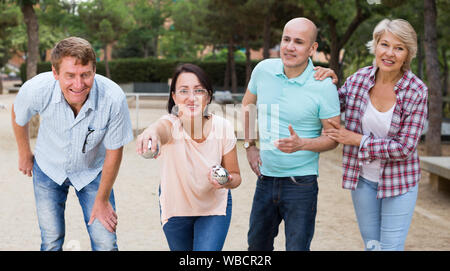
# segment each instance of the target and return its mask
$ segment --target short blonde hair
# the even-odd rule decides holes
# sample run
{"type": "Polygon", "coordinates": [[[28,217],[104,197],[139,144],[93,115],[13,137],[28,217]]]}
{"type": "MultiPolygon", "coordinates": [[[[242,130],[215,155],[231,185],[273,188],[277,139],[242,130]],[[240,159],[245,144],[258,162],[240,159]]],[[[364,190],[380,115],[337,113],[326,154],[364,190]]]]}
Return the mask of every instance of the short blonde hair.
{"type": "Polygon", "coordinates": [[[388,19],[384,19],[378,23],[373,32],[373,39],[366,44],[370,52],[375,55],[375,49],[382,35],[387,31],[388,31],[397,37],[406,46],[408,53],[406,60],[402,67],[402,71],[406,71],[410,69],[410,65],[412,60],[416,55],[417,51],[417,35],[414,29],[408,21],[401,19],[396,19],[392,20],[388,19]]]}
{"type": "Polygon", "coordinates": [[[91,60],[93,67],[94,71],[96,68],[96,56],[94,50],[91,45],[87,40],[77,37],[69,37],[57,43],[53,49],[51,53],[51,61],[52,65],[56,70],[59,74],[59,67],[63,57],[75,57],[83,65],[87,65],[91,60]]]}

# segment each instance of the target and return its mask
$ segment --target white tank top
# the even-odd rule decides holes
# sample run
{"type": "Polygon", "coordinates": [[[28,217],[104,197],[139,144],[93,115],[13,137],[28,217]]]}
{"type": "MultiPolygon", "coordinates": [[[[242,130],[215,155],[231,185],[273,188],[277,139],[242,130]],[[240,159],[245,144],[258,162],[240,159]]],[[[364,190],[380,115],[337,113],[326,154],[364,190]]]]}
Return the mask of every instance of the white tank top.
{"type": "MultiPolygon", "coordinates": [[[[396,102],[387,112],[380,112],[374,107],[369,97],[368,106],[361,120],[363,135],[369,135],[372,133],[375,138],[386,138],[391,124],[394,109],[396,102]]],[[[360,175],[366,179],[375,182],[379,182],[381,173],[381,160],[377,159],[368,164],[364,164],[361,169],[360,175]]]]}

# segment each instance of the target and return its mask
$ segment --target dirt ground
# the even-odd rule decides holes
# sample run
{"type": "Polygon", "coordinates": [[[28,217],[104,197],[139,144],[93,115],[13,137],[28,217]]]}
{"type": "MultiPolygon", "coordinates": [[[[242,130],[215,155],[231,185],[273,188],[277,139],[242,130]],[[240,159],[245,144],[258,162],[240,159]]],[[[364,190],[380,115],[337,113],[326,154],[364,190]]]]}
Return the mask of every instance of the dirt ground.
{"type": "MultiPolygon", "coordinates": [[[[146,160],[135,154],[135,141],[125,146],[121,168],[114,187],[119,222],[117,231],[119,250],[169,250],[160,224],[158,200],[159,170],[159,160],[146,160]]],[[[39,250],[40,242],[40,233],[37,221],[31,178],[22,175],[17,168],[18,154],[10,122],[10,113],[15,94],[2,94],[0,98],[0,105],[4,105],[0,112],[0,250],[39,250]]],[[[349,191],[341,188],[341,163],[342,147],[323,153],[320,157],[319,196],[316,229],[311,249],[317,251],[364,250],[356,220],[349,191]]],[[[427,175],[424,171],[420,183],[418,200],[406,244],[405,250],[450,250],[450,193],[432,191],[427,175]]],[[[243,181],[240,187],[232,191],[233,201],[233,211],[230,229],[225,243],[224,250],[242,251],[247,249],[247,236],[249,217],[256,179],[247,162],[245,152],[242,145],[243,141],[238,141],[238,157],[243,181]]],[[[83,221],[81,209],[72,187],[66,205],[66,236],[64,250],[90,250],[89,238],[83,221]]],[[[164,114],[165,101],[149,101],[141,106],[139,117],[139,128],[143,128],[164,114]]],[[[275,250],[285,250],[283,223],[278,236],[275,241],[275,250]]],[[[133,124],[136,129],[136,111],[132,106],[130,113],[133,124]]],[[[450,156],[450,145],[442,145],[445,154],[450,156]]],[[[34,147],[35,140],[31,140],[34,147]]]]}

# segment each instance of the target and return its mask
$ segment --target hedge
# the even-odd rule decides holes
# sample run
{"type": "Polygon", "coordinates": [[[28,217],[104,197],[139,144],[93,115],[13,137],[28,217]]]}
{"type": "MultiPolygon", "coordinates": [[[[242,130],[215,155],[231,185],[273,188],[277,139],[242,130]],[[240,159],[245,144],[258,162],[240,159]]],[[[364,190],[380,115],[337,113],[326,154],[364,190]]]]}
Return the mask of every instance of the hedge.
{"type": "MultiPolygon", "coordinates": [[[[115,59],[109,61],[111,79],[117,83],[142,82],[166,82],[171,77],[176,66],[181,63],[192,63],[197,65],[204,69],[212,81],[213,85],[220,86],[224,84],[224,77],[226,66],[226,62],[222,61],[183,60],[171,60],[151,58],[140,59],[134,58],[129,58],[125,59],[115,59]]],[[[245,62],[241,61],[236,61],[236,71],[238,83],[238,86],[245,86],[245,62]]],[[[37,70],[38,73],[49,71],[51,71],[51,62],[39,62],[37,70]]],[[[105,69],[104,62],[97,62],[97,73],[100,74],[105,75],[105,69]]],[[[26,74],[26,65],[24,64],[20,68],[22,81],[25,82],[26,74]]],[[[259,62],[257,61],[252,61],[251,64],[252,68],[259,62]]],[[[315,63],[319,65],[326,66],[328,64],[319,63],[315,63]]]]}

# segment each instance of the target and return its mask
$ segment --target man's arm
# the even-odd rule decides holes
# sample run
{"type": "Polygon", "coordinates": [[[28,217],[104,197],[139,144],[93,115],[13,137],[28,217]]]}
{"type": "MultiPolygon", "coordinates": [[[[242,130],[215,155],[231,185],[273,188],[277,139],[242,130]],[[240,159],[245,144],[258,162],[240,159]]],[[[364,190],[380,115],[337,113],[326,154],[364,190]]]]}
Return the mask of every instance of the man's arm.
{"type": "Polygon", "coordinates": [[[249,89],[247,89],[242,101],[242,121],[244,133],[244,141],[249,143],[252,145],[246,149],[247,157],[249,163],[251,168],[256,175],[259,176],[261,175],[259,168],[262,164],[260,157],[260,152],[256,145],[256,134],[255,130],[257,111],[256,103],[257,101],[257,95],[251,93],[249,89]]]}
{"type": "MultiPolygon", "coordinates": [[[[316,152],[320,152],[327,151],[333,149],[339,144],[327,136],[323,134],[316,138],[301,138],[296,134],[291,125],[289,125],[290,137],[278,140],[274,143],[277,148],[286,153],[290,153],[302,150],[306,150],[316,152]]],[[[333,126],[328,122],[328,119],[321,119],[322,124],[324,129],[327,129],[333,126]]],[[[330,119],[337,123],[340,123],[340,116],[337,116],[330,119]]]]}
{"type": "Polygon", "coordinates": [[[256,104],[257,100],[257,96],[255,94],[251,93],[249,89],[247,89],[242,101],[242,115],[243,119],[242,119],[244,127],[244,140],[248,142],[252,142],[252,143],[256,141],[256,135],[255,130],[257,111],[256,104]]]}
{"type": "Polygon", "coordinates": [[[115,150],[106,150],[106,153],[104,163],[102,170],[102,174],[100,184],[92,211],[91,216],[89,221],[89,225],[93,223],[94,219],[98,219],[108,231],[112,232],[116,232],[117,219],[117,215],[114,211],[111,204],[110,205],[109,199],[112,189],[113,185],[118,174],[119,169],[121,162],[123,151],[123,146],[115,150]]]}
{"type": "Polygon", "coordinates": [[[19,161],[18,166],[20,171],[25,175],[32,176],[33,160],[33,154],[31,150],[28,129],[28,123],[22,127],[16,123],[16,116],[14,110],[14,105],[12,105],[11,113],[11,117],[13,130],[18,147],[19,161]]]}

